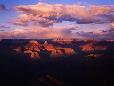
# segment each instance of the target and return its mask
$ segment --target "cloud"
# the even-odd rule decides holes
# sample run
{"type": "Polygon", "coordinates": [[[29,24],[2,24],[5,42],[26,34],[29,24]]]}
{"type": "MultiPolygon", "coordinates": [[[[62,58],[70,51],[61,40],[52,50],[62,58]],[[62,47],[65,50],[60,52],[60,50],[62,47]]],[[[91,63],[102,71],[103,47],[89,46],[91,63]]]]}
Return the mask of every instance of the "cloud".
{"type": "Polygon", "coordinates": [[[96,39],[100,39],[104,38],[109,39],[113,39],[112,35],[109,35],[114,33],[113,28],[112,30],[114,19],[114,6],[106,5],[91,5],[87,6],[75,4],[73,5],[54,4],[41,3],[39,3],[35,5],[24,5],[16,6],[16,10],[18,13],[18,15],[16,19],[12,22],[14,25],[18,25],[22,27],[17,28],[10,32],[6,33],[0,33],[0,36],[3,37],[7,37],[7,33],[8,35],[9,33],[8,37],[17,38],[61,38],[59,37],[63,38],[67,37],[72,38],[80,38],[78,37],[87,38],[92,38],[94,31],[94,36],[96,39]]]}
{"type": "Polygon", "coordinates": [[[108,27],[111,25],[99,24],[101,25],[95,24],[92,25],[92,24],[87,25],[89,24],[78,24],[74,25],[74,22],[73,24],[69,24],[65,22],[65,23],[55,25],[55,23],[53,27],[44,27],[38,26],[40,27],[36,26],[27,26],[21,27],[14,29],[11,31],[4,31],[0,32],[0,39],[5,38],[23,39],[34,39],[49,38],[84,38],[82,39],[92,38],[94,37],[96,39],[113,39],[114,30],[108,27]],[[65,26],[63,25],[66,24],[65,26]]]}
{"type": "Polygon", "coordinates": [[[0,25],[0,32],[6,31],[4,30],[11,28],[8,26],[0,25]]]}
{"type": "Polygon", "coordinates": [[[27,25],[31,24],[31,23],[36,25],[37,24],[43,26],[49,26],[54,24],[55,23],[61,22],[64,21],[75,21],[75,22],[80,24],[97,23],[105,23],[114,21],[114,6],[104,5],[96,6],[98,5],[93,5],[87,6],[81,5],[75,4],[77,5],[71,5],[55,4],[39,3],[35,5],[25,5],[17,6],[16,9],[20,14],[18,17],[18,18],[14,24],[19,25],[17,24],[22,25],[27,25]]]}
{"type": "Polygon", "coordinates": [[[1,29],[6,28],[11,28],[8,26],[0,25],[0,28],[3,28],[1,29]]]}
{"type": "Polygon", "coordinates": [[[58,26],[54,27],[42,27],[38,26],[40,27],[34,26],[29,26],[21,27],[14,29],[13,30],[6,33],[7,32],[1,32],[0,35],[1,39],[4,35],[4,38],[13,38],[17,39],[21,38],[22,39],[27,39],[25,38],[30,39],[34,39],[49,38],[66,38],[66,35],[69,35],[69,38],[72,37],[72,31],[71,33],[72,29],[71,27],[73,26],[66,25],[68,26],[66,27],[56,27],[58,26]]]}
{"type": "Polygon", "coordinates": [[[6,10],[6,9],[5,5],[1,4],[0,5],[0,11],[6,10]]]}
{"type": "Polygon", "coordinates": [[[111,23],[111,28],[114,28],[114,22],[111,23]]]}
{"type": "Polygon", "coordinates": [[[6,30],[0,29],[1,32],[4,31],[6,30]]]}

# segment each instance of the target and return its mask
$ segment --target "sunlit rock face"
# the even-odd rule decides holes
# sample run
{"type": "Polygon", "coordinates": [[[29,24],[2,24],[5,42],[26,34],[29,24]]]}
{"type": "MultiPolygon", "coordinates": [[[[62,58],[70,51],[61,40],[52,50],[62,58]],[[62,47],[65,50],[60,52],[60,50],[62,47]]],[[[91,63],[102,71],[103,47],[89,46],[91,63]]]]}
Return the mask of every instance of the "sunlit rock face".
{"type": "Polygon", "coordinates": [[[29,42],[25,47],[26,50],[30,50],[34,52],[39,52],[41,50],[39,48],[40,44],[36,41],[33,40],[29,42]]]}
{"type": "Polygon", "coordinates": [[[40,45],[37,41],[33,40],[32,40],[28,42],[30,43],[29,44],[33,46],[37,46],[40,45]]]}
{"type": "Polygon", "coordinates": [[[27,54],[29,57],[34,58],[40,58],[40,54],[39,56],[40,50],[39,48],[40,44],[36,41],[33,40],[29,42],[25,47],[26,51],[25,49],[24,54],[27,54]]]}
{"type": "MultiPolygon", "coordinates": [[[[69,48],[63,48],[52,45],[54,44],[49,44],[48,41],[46,41],[42,44],[41,44],[34,40],[32,40],[28,42],[29,43],[25,45],[23,51],[24,49],[23,53],[28,56],[32,59],[34,59],[44,57],[49,57],[54,58],[66,56],[68,55],[68,56],[76,54],[74,50],[75,49],[69,48]]],[[[17,48],[16,51],[19,52],[19,49],[21,48],[17,48]]]]}
{"type": "Polygon", "coordinates": [[[46,41],[45,40],[44,45],[48,45],[48,41],[46,41]]]}
{"type": "Polygon", "coordinates": [[[50,44],[46,45],[44,45],[45,49],[49,51],[57,50],[56,49],[56,47],[50,44]]]}
{"type": "Polygon", "coordinates": [[[55,58],[64,56],[64,53],[60,50],[52,50],[50,55],[51,57],[55,57],[55,58]]]}
{"type": "Polygon", "coordinates": [[[85,51],[90,52],[98,50],[103,51],[107,49],[107,47],[106,46],[94,45],[94,43],[88,43],[88,44],[81,46],[82,51],[83,51],[87,52],[85,51]]]}
{"type": "Polygon", "coordinates": [[[32,52],[31,50],[28,50],[24,51],[24,54],[27,54],[30,58],[35,59],[36,58],[40,58],[40,56],[38,52],[32,52]]]}
{"type": "Polygon", "coordinates": [[[81,46],[82,51],[84,51],[87,52],[85,51],[89,52],[94,51],[94,47],[92,43],[91,43],[81,46]]]}
{"type": "Polygon", "coordinates": [[[50,55],[50,57],[60,57],[64,56],[64,54],[61,50],[57,49],[59,48],[55,46],[50,44],[47,44],[47,42],[43,43],[46,44],[44,46],[47,51],[50,52],[51,52],[50,55]]]}
{"type": "Polygon", "coordinates": [[[69,48],[64,48],[65,55],[71,56],[69,55],[75,55],[77,53],[73,50],[75,49],[69,48]]]}

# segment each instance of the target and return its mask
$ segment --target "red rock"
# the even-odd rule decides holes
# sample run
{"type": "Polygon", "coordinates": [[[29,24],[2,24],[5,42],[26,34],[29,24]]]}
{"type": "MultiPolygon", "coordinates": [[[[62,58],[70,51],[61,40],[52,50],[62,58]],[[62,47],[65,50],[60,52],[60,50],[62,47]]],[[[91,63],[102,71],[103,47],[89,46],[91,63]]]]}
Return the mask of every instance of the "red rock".
{"type": "Polygon", "coordinates": [[[65,54],[68,55],[73,55],[77,53],[73,50],[75,49],[69,48],[64,48],[65,54]]]}

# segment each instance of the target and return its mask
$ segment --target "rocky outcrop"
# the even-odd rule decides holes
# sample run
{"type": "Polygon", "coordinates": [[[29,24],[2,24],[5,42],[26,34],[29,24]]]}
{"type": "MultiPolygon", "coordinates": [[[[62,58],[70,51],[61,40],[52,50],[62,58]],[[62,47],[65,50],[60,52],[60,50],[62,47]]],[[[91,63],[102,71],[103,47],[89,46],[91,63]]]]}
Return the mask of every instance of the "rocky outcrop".
{"type": "Polygon", "coordinates": [[[48,41],[45,41],[44,44],[47,45],[48,45],[48,41]]]}
{"type": "Polygon", "coordinates": [[[88,52],[97,51],[95,50],[103,51],[107,49],[107,47],[105,46],[95,45],[92,43],[88,43],[88,44],[81,46],[82,51],[88,52]]]}
{"type": "Polygon", "coordinates": [[[89,52],[94,51],[94,47],[92,43],[91,43],[81,46],[82,51],[89,52]]]}
{"type": "MultiPolygon", "coordinates": [[[[23,53],[33,59],[44,57],[46,57],[46,55],[48,55],[47,58],[48,56],[53,58],[56,57],[54,58],[58,57],[62,57],[68,55],[68,56],[76,54],[75,53],[75,51],[71,48],[63,48],[55,46],[51,44],[48,44],[47,40],[46,42],[45,40],[44,44],[41,44],[34,40],[30,41],[29,40],[28,44],[26,44],[24,48],[24,52],[23,53]]],[[[20,51],[18,49],[15,50],[20,51]]]]}
{"type": "Polygon", "coordinates": [[[27,50],[23,52],[29,56],[29,57],[33,59],[40,58],[40,56],[38,52],[34,52],[30,50],[27,50]]]}
{"type": "Polygon", "coordinates": [[[69,48],[65,48],[63,49],[65,53],[65,55],[71,56],[69,55],[75,55],[77,53],[73,50],[75,49],[69,48]]]}
{"type": "Polygon", "coordinates": [[[56,47],[50,44],[46,45],[43,45],[46,50],[51,51],[56,50],[56,47]]]}
{"type": "Polygon", "coordinates": [[[60,50],[52,50],[50,56],[53,57],[60,57],[64,56],[64,53],[60,50]]]}
{"type": "Polygon", "coordinates": [[[40,58],[40,54],[39,56],[40,50],[39,48],[40,44],[36,41],[33,40],[29,42],[25,47],[24,55],[25,54],[26,54],[33,59],[36,58],[40,58]]]}
{"type": "Polygon", "coordinates": [[[50,55],[50,57],[60,57],[64,56],[63,50],[62,52],[59,48],[58,50],[58,47],[51,45],[53,44],[47,44],[47,42],[45,46],[44,44],[45,49],[49,52],[51,52],[50,55]]]}
{"type": "Polygon", "coordinates": [[[30,42],[29,40],[29,45],[36,46],[40,45],[41,44],[37,42],[39,41],[32,40],[30,42]]]}

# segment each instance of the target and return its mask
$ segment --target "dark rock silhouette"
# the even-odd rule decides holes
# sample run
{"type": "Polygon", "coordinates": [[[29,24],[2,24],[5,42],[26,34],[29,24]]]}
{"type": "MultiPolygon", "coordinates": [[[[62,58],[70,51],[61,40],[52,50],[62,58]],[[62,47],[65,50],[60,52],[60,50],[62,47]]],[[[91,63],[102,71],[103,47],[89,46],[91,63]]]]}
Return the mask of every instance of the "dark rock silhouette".
{"type": "Polygon", "coordinates": [[[82,41],[77,41],[75,40],[69,44],[63,43],[62,44],[54,42],[51,40],[39,40],[23,39],[7,39],[0,41],[0,70],[1,68],[0,75],[1,83],[3,82],[4,86],[7,83],[12,86],[17,86],[17,85],[21,86],[25,85],[26,86],[52,86],[86,86],[84,85],[91,86],[97,86],[99,85],[104,86],[108,86],[113,83],[114,71],[114,42],[104,41],[99,41],[89,42],[81,40],[82,41]],[[81,46],[85,46],[89,44],[90,43],[92,44],[88,46],[94,48],[94,50],[87,51],[83,51],[81,47],[81,46]],[[46,41],[49,43],[44,43],[46,41]]]}

